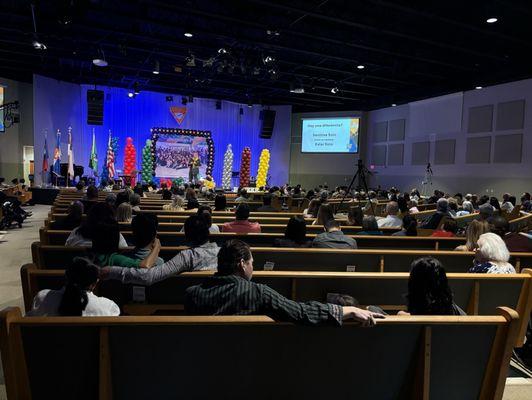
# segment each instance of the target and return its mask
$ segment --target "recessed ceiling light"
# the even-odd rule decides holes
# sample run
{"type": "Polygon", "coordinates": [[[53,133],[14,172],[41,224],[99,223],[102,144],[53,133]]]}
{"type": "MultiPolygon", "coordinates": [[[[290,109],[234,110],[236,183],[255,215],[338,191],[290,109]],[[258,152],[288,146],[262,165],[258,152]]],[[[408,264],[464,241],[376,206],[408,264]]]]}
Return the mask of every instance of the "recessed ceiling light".
{"type": "Polygon", "coordinates": [[[394,107],[398,105],[396,103],[392,103],[391,106],[394,107]]]}
{"type": "Polygon", "coordinates": [[[476,86],[475,89],[478,90],[482,89],[484,87],[480,86],[476,86]]]}
{"type": "Polygon", "coordinates": [[[39,50],[46,50],[47,48],[47,46],[43,43],[36,40],[35,39],[32,43],[34,49],[39,50]]]}
{"type": "Polygon", "coordinates": [[[154,68],[152,72],[152,73],[156,75],[160,74],[160,66],[159,61],[155,61],[154,68]]]}
{"type": "Polygon", "coordinates": [[[108,66],[108,62],[104,59],[103,59],[95,58],[97,59],[93,59],[92,61],[94,65],[100,67],[104,67],[108,66]]]}
{"type": "Polygon", "coordinates": [[[365,66],[363,65],[359,65],[358,64],[357,69],[361,69],[360,70],[365,68],[365,66]]]}
{"type": "Polygon", "coordinates": [[[223,47],[218,50],[218,54],[226,54],[229,52],[224,48],[223,47]]]}
{"type": "Polygon", "coordinates": [[[490,23],[494,23],[498,21],[498,18],[494,17],[491,17],[487,19],[486,22],[492,24],[490,23]]]}
{"type": "Polygon", "coordinates": [[[129,98],[132,98],[136,95],[134,93],[130,91],[131,92],[127,92],[129,93],[127,94],[129,98]]]}
{"type": "Polygon", "coordinates": [[[193,33],[189,32],[185,32],[184,35],[184,36],[188,38],[192,38],[194,36],[193,33]]]}
{"type": "Polygon", "coordinates": [[[334,87],[331,89],[331,93],[334,94],[338,93],[339,90],[338,87],[334,87]]]}

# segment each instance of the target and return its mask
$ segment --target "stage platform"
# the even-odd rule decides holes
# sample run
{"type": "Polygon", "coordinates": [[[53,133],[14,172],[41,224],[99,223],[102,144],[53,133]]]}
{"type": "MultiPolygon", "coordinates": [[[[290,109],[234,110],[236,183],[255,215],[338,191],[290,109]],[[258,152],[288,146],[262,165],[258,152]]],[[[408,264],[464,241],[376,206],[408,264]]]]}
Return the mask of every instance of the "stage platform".
{"type": "Polygon", "coordinates": [[[53,205],[55,199],[61,190],[57,188],[44,188],[32,187],[28,189],[32,192],[32,204],[36,204],[53,205]]]}

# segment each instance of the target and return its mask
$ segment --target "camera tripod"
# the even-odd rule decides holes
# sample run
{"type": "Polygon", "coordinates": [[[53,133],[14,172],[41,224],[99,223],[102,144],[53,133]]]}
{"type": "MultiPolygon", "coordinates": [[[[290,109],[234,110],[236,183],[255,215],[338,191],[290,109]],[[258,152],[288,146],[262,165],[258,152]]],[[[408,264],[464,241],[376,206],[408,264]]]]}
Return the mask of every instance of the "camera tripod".
{"type": "Polygon", "coordinates": [[[351,181],[338,207],[338,211],[340,209],[346,198],[348,193],[350,193],[354,184],[356,179],[358,178],[357,190],[364,189],[367,197],[370,204],[373,215],[375,215],[375,211],[374,207],[375,207],[373,203],[369,197],[369,191],[366,178],[366,175],[371,175],[371,172],[364,166],[363,162],[360,158],[357,163],[357,170],[353,176],[351,181]]]}

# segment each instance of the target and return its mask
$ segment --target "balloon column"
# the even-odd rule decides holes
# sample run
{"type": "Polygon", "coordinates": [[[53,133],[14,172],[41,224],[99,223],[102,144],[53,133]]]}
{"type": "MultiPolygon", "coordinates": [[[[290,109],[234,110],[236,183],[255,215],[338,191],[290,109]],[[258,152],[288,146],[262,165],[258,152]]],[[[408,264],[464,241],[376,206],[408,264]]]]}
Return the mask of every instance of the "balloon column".
{"type": "Polygon", "coordinates": [[[233,161],[233,156],[232,145],[228,144],[224,157],[223,171],[222,178],[222,187],[226,190],[230,190],[231,188],[232,169],[233,161]]]}
{"type": "Polygon", "coordinates": [[[148,138],[145,145],[142,150],[142,179],[143,183],[150,183],[152,180],[153,165],[152,148],[152,141],[148,138]]]}
{"type": "Polygon", "coordinates": [[[269,168],[270,154],[269,149],[263,149],[260,155],[260,159],[256,179],[256,186],[260,188],[266,186],[266,180],[269,168]]]}
{"type": "Polygon", "coordinates": [[[127,176],[131,176],[131,186],[135,186],[136,174],[132,173],[136,170],[136,150],[133,144],[133,140],[131,137],[127,137],[126,142],[126,146],[124,149],[124,162],[123,173],[127,176]]]}
{"type": "Polygon", "coordinates": [[[250,178],[250,171],[251,155],[251,151],[249,147],[245,147],[242,152],[241,158],[240,173],[240,187],[245,187],[249,186],[250,178]]]}

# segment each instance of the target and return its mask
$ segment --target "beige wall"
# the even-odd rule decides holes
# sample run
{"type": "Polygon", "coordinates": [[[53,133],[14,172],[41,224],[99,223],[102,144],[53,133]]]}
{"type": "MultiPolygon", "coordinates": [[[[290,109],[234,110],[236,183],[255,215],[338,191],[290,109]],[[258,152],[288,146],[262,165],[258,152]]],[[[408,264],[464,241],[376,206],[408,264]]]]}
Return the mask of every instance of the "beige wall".
{"type": "Polygon", "coordinates": [[[26,83],[0,78],[0,85],[5,86],[4,95],[5,93],[4,103],[19,101],[20,105],[18,112],[20,116],[20,123],[14,124],[4,132],[0,134],[0,176],[9,181],[15,177],[20,178],[23,174],[23,146],[33,146],[33,89],[31,83],[26,83]]]}

